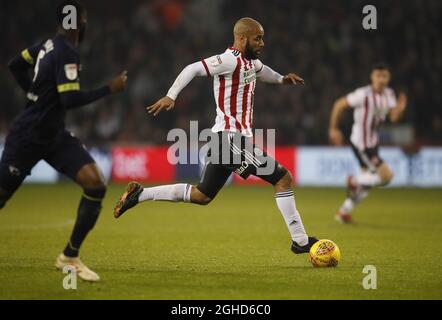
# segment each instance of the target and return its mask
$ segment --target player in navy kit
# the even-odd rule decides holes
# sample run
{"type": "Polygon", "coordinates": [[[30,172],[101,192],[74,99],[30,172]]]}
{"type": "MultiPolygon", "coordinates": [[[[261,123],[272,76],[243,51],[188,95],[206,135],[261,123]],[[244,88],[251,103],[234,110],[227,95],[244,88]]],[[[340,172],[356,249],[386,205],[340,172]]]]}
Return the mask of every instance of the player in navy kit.
{"type": "Polygon", "coordinates": [[[84,106],[108,95],[122,91],[126,87],[127,76],[126,71],[110,81],[108,85],[92,91],[81,91],[79,75],[81,68],[78,46],[84,38],[87,22],[87,14],[82,5],[74,1],[65,1],[57,9],[58,31],[54,37],[24,50],[10,61],[9,68],[20,86],[27,94],[28,102],[25,109],[16,117],[8,134],[0,163],[0,209],[4,207],[37,162],[44,160],[58,171],[64,174],[81,186],[84,192],[79,205],[77,219],[70,239],[63,252],[56,260],[56,267],[61,270],[67,265],[75,266],[79,277],[88,281],[99,281],[99,276],[84,265],[78,257],[80,247],[83,241],[96,222],[101,208],[101,203],[107,189],[100,170],[81,142],[65,129],[65,115],[68,110],[84,106]],[[77,23],[77,28],[64,28],[67,16],[73,13],[77,23]],[[29,76],[29,68],[34,68],[33,80],[29,76]]]}

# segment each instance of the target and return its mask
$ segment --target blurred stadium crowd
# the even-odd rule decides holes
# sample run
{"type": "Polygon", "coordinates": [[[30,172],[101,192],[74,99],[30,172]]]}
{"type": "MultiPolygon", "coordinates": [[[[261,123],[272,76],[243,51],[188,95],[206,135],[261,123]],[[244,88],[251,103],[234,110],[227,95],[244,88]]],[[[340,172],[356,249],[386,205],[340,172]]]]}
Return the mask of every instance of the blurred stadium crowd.
{"type": "MultiPolygon", "coordinates": [[[[212,126],[215,115],[212,82],[206,79],[198,79],[183,91],[173,112],[153,118],[146,114],[145,107],[165,94],[178,73],[185,65],[223,51],[232,43],[232,27],[237,18],[250,16],[262,22],[266,32],[266,49],[261,60],[282,73],[294,70],[306,79],[306,86],[292,89],[275,86],[257,88],[254,120],[256,128],[276,128],[278,144],[327,144],[328,117],[334,100],[357,87],[367,84],[370,66],[375,62],[386,61],[393,70],[393,88],[406,90],[410,104],[403,122],[414,128],[415,143],[442,144],[442,104],[441,81],[442,61],[441,38],[441,4],[440,0],[372,1],[378,11],[378,30],[365,31],[361,26],[363,1],[332,0],[287,1],[227,0],[170,0],[156,1],[126,0],[84,1],[89,13],[89,25],[86,40],[81,49],[83,88],[95,88],[127,67],[129,74],[129,86],[126,93],[70,113],[67,121],[68,127],[89,145],[103,146],[114,143],[137,144],[165,144],[168,130],[177,127],[188,128],[190,120],[200,120],[200,128],[212,126]]],[[[0,25],[3,43],[0,49],[0,145],[4,138],[11,120],[25,105],[25,96],[14,82],[7,69],[7,61],[24,48],[53,34],[55,22],[54,15],[55,1],[15,1],[0,1],[0,25]]]]}

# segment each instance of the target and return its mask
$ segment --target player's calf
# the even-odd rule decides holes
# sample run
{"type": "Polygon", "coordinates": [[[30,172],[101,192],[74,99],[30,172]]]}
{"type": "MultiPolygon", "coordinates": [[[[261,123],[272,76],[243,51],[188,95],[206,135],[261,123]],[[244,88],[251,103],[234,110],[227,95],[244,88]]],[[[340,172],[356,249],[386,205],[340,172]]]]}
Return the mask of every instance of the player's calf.
{"type": "Polygon", "coordinates": [[[307,253],[313,243],[317,240],[308,236],[303,225],[299,211],[297,209],[293,189],[292,191],[293,183],[293,178],[289,171],[282,166],[278,165],[274,174],[280,177],[282,176],[274,185],[276,203],[285,221],[292,239],[292,251],[297,254],[300,253],[307,253]]]}
{"type": "Polygon", "coordinates": [[[102,206],[102,201],[104,198],[106,191],[106,186],[101,186],[100,188],[92,189],[85,189],[78,208],[76,222],[69,241],[64,250],[64,255],[68,257],[78,257],[80,248],[84,240],[88,234],[94,227],[100,214],[102,206]]]}
{"type": "Polygon", "coordinates": [[[80,248],[87,235],[94,227],[100,214],[102,206],[102,202],[105,196],[107,189],[101,172],[95,162],[84,166],[79,170],[76,176],[76,181],[83,189],[83,194],[80,201],[77,213],[77,217],[75,225],[68,243],[65,248],[63,254],[68,257],[78,257],[80,248]]]}

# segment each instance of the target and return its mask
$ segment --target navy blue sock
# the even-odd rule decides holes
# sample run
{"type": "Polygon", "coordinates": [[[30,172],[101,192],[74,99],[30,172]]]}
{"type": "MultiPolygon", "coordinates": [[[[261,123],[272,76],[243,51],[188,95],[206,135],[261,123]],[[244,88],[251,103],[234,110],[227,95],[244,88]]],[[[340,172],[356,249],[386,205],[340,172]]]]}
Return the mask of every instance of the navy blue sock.
{"type": "Polygon", "coordinates": [[[69,242],[64,250],[64,255],[71,257],[77,257],[79,254],[79,250],[84,240],[89,232],[95,225],[100,213],[102,206],[102,201],[106,192],[106,189],[85,189],[79,205],[77,219],[69,242]]]}

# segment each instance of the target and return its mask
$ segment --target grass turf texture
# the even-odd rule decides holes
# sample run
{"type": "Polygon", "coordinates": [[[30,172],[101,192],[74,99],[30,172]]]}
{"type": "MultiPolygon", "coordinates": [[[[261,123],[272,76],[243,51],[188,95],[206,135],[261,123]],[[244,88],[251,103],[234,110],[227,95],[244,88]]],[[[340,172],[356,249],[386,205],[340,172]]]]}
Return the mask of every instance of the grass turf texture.
{"type": "Polygon", "coordinates": [[[182,204],[158,203],[144,203],[116,221],[112,215],[113,204],[125,186],[110,186],[99,222],[85,243],[82,253],[83,260],[102,277],[101,283],[92,284],[78,281],[78,290],[65,290],[61,287],[64,274],[54,271],[53,262],[69,237],[81,191],[74,184],[63,184],[55,186],[24,186],[0,214],[0,299],[284,299],[377,299],[442,298],[441,252],[442,232],[442,211],[441,190],[391,189],[375,190],[355,212],[356,225],[350,226],[340,225],[333,221],[333,215],[343,199],[343,190],[329,189],[297,188],[295,192],[298,206],[309,234],[334,240],[340,247],[342,255],[340,265],[333,269],[315,269],[309,264],[307,255],[294,256],[289,249],[290,239],[282,218],[276,207],[271,187],[229,187],[224,189],[210,206],[204,207],[182,204]],[[378,278],[378,290],[366,290],[362,289],[363,267],[368,264],[377,266],[378,278]]]}

